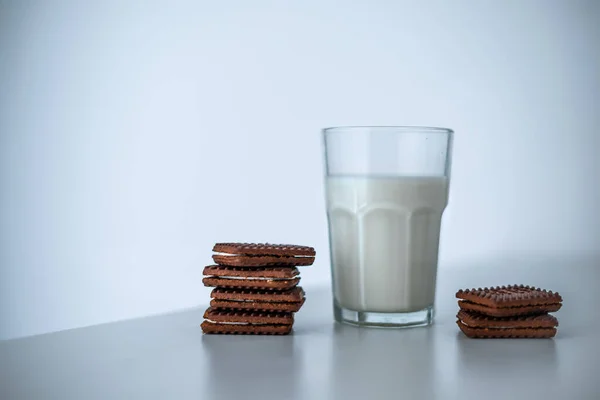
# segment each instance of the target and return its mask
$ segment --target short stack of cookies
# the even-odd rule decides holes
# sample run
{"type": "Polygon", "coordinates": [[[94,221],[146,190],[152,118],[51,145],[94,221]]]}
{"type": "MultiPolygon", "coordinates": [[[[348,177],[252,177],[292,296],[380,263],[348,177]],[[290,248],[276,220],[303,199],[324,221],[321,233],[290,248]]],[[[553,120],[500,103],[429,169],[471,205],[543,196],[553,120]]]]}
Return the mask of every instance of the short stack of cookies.
{"type": "Polygon", "coordinates": [[[213,261],[217,264],[204,267],[204,286],[212,287],[210,306],[204,314],[205,321],[200,325],[205,334],[260,334],[285,335],[291,332],[294,321],[294,313],[300,310],[305,300],[303,288],[298,285],[301,276],[297,267],[312,265],[316,254],[314,248],[306,246],[281,244],[257,243],[217,243],[213,248],[213,261]]]}
{"type": "Polygon", "coordinates": [[[518,285],[460,290],[456,294],[460,310],[457,315],[457,323],[462,332],[470,338],[551,338],[555,336],[557,331],[558,321],[550,312],[558,311],[562,305],[562,298],[558,293],[530,286],[518,285]]]}

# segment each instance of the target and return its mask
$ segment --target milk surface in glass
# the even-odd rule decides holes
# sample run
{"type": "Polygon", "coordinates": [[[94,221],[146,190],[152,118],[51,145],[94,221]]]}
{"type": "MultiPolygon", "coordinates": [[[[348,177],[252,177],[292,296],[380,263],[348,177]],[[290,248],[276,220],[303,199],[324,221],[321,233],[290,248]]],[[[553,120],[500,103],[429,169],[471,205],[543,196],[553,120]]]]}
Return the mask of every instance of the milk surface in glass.
{"type": "Polygon", "coordinates": [[[338,305],[349,310],[388,313],[411,312],[422,310],[434,305],[441,218],[448,201],[448,177],[397,177],[331,176],[326,178],[327,208],[331,254],[334,298],[338,305]]]}

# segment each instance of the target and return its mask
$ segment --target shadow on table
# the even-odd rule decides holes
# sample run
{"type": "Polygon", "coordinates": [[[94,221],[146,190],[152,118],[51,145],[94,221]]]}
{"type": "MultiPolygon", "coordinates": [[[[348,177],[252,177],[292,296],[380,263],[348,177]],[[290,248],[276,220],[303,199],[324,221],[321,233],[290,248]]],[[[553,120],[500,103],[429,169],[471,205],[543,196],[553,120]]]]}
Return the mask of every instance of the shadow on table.
{"type": "Polygon", "coordinates": [[[522,367],[527,367],[536,368],[541,365],[548,367],[557,367],[557,363],[556,344],[554,339],[471,339],[467,337],[461,332],[456,332],[459,367],[464,370],[470,370],[479,369],[483,367],[497,369],[505,368],[511,364],[517,364],[522,367]]]}
{"type": "Polygon", "coordinates": [[[553,383],[560,381],[559,359],[556,348],[558,344],[552,339],[469,339],[461,332],[457,332],[456,350],[457,354],[457,362],[456,369],[462,372],[458,376],[459,386],[487,385],[489,387],[490,383],[510,382],[510,385],[497,385],[496,395],[514,393],[515,388],[519,388],[520,394],[524,396],[529,395],[541,398],[545,395],[552,395],[553,383]]]}
{"type": "Polygon", "coordinates": [[[334,327],[335,334],[332,338],[331,350],[332,352],[330,374],[332,383],[329,398],[344,400],[351,398],[378,398],[382,395],[406,399],[431,398],[435,396],[433,383],[435,371],[435,345],[432,328],[396,329],[361,328],[336,323],[334,327]]]}
{"type": "Polygon", "coordinates": [[[302,358],[301,351],[295,347],[293,336],[243,336],[221,335],[204,335],[202,340],[203,348],[209,356],[209,375],[206,381],[206,398],[217,399],[242,398],[257,398],[265,399],[272,398],[283,399],[294,398],[292,394],[297,392],[299,372],[301,368],[302,358]]]}

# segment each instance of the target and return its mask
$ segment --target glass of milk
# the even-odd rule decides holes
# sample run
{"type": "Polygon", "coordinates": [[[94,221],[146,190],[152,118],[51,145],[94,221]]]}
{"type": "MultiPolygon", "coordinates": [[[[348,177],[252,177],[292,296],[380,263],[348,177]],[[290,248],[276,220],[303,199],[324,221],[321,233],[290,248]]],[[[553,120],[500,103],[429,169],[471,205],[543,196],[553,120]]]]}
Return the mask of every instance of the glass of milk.
{"type": "Polygon", "coordinates": [[[433,322],[441,218],[448,201],[453,133],[451,129],[422,127],[336,127],[323,130],[326,178],[326,196],[330,249],[334,314],[336,321],[364,326],[396,327],[425,326],[433,322]]]}

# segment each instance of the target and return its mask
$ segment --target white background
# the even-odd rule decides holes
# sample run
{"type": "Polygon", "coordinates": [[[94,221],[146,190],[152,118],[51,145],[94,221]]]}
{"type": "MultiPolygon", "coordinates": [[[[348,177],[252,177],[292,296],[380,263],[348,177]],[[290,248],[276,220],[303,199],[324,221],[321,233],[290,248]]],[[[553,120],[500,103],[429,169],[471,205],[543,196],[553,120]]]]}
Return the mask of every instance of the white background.
{"type": "Polygon", "coordinates": [[[600,252],[598,131],[600,124],[600,1],[304,1],[238,1],[140,2],[7,1],[0,8],[0,340],[176,310],[207,303],[209,290],[201,285],[202,267],[210,262],[211,246],[218,241],[265,241],[314,245],[319,261],[303,271],[302,286],[329,285],[329,266],[322,174],[321,127],[340,125],[426,125],[450,127],[456,131],[450,202],[443,223],[440,269],[495,258],[591,256],[600,252]]]}

